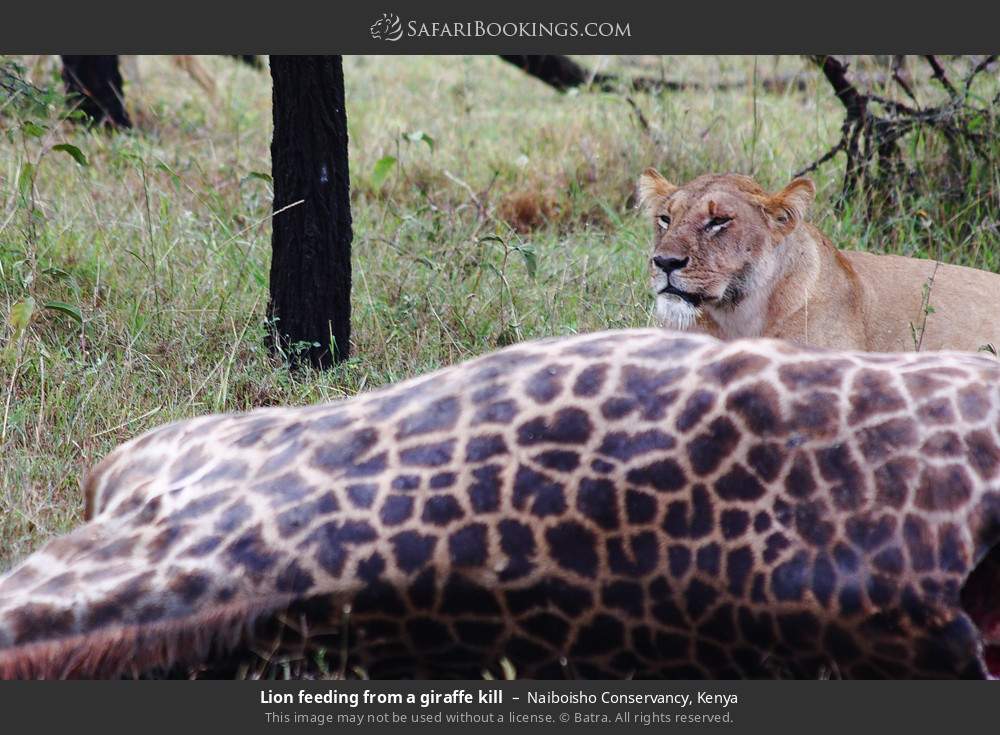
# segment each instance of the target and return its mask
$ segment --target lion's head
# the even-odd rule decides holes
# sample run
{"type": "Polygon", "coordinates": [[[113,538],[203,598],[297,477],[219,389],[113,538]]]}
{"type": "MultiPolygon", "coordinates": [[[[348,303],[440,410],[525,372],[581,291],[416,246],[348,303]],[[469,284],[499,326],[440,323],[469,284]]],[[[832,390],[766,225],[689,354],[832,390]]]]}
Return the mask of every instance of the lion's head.
{"type": "Polygon", "coordinates": [[[737,174],[704,175],[680,187],[670,183],[651,167],[642,174],[638,187],[638,201],[652,217],[654,229],[654,246],[650,263],[657,315],[665,326],[681,329],[690,328],[703,310],[717,317],[733,311],[748,298],[769,288],[777,270],[780,246],[800,224],[815,193],[815,186],[809,179],[797,178],[777,194],[769,194],[751,178],[737,174]]]}

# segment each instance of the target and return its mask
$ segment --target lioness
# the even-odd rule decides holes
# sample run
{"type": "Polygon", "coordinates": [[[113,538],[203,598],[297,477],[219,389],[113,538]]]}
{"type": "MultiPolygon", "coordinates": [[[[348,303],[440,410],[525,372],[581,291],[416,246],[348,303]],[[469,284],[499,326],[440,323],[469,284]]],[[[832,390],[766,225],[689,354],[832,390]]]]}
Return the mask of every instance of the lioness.
{"type": "Polygon", "coordinates": [[[1000,349],[1000,274],[921,259],[838,250],[820,231],[803,219],[816,191],[812,181],[798,177],[776,194],[768,194],[751,178],[734,174],[704,175],[678,188],[650,167],[640,176],[638,199],[652,217],[655,233],[651,268],[657,315],[665,327],[700,330],[724,339],[760,336],[782,338],[818,347],[883,351],[1000,349]]]}

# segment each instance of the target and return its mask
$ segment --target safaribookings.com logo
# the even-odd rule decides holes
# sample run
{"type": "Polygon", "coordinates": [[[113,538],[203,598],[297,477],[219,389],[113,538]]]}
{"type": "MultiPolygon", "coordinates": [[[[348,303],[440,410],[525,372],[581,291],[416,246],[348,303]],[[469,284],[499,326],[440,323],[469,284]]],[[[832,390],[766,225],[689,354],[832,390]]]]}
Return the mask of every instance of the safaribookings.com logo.
{"type": "Polygon", "coordinates": [[[369,28],[372,39],[394,42],[405,36],[409,38],[574,38],[579,37],[608,38],[631,37],[630,23],[621,21],[561,21],[541,22],[535,21],[519,22],[454,21],[442,22],[434,21],[426,22],[411,20],[404,25],[399,16],[393,13],[385,13],[369,28]]]}
{"type": "Polygon", "coordinates": [[[383,13],[382,17],[370,27],[370,31],[372,38],[376,40],[395,41],[399,40],[403,34],[402,24],[399,16],[391,13],[383,13]]]}

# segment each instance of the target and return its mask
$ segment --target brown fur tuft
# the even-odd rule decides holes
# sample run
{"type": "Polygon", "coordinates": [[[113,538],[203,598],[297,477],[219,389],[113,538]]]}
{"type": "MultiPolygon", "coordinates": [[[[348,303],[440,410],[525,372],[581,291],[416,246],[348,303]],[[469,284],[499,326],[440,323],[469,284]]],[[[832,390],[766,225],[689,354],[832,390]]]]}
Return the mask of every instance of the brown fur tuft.
{"type": "Polygon", "coordinates": [[[765,199],[765,209],[778,221],[780,229],[784,232],[790,232],[804,220],[809,207],[814,198],[816,189],[814,184],[810,179],[801,177],[794,180],[779,192],[765,199]]]}
{"type": "Polygon", "coordinates": [[[640,177],[637,188],[637,200],[638,206],[649,211],[677,191],[678,187],[668,181],[654,168],[647,168],[640,177]]]}

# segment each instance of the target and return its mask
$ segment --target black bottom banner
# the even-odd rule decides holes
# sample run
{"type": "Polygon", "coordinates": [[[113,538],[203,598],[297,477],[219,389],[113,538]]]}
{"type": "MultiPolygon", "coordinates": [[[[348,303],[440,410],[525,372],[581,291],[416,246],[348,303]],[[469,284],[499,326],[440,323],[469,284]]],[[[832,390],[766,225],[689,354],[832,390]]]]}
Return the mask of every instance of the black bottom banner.
{"type": "Polygon", "coordinates": [[[908,733],[959,731],[992,731],[1000,689],[988,682],[847,682],[843,681],[779,682],[472,682],[468,681],[376,682],[354,680],[293,682],[14,682],[0,685],[0,719],[6,732],[55,731],[83,725],[100,726],[102,735],[117,733],[203,732],[274,733],[314,731],[318,728],[375,732],[397,729],[409,733],[480,730],[503,733],[527,726],[538,731],[649,729],[648,731],[801,733],[850,735],[854,732],[901,731],[908,733]]]}

